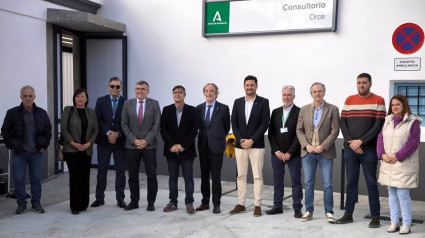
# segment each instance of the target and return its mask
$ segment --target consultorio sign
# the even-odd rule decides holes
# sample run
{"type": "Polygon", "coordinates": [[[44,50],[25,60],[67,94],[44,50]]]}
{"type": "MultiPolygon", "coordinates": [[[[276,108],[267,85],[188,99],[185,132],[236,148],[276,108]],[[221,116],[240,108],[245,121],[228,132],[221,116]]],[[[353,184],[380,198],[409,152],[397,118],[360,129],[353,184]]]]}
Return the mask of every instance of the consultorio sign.
{"type": "Polygon", "coordinates": [[[337,0],[250,0],[240,1],[204,0],[203,33],[203,37],[216,36],[241,35],[260,34],[272,34],[302,32],[322,31],[336,31],[337,0]]]}

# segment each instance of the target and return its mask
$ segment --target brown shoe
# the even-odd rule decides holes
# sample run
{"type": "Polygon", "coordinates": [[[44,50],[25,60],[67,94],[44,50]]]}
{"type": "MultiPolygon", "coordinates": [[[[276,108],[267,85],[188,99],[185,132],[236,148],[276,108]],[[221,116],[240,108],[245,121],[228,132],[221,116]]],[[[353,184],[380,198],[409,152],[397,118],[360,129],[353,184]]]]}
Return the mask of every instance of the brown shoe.
{"type": "Polygon", "coordinates": [[[255,206],[254,213],[252,214],[256,217],[261,216],[262,215],[261,208],[260,206],[255,206]]]}
{"type": "Polygon", "coordinates": [[[240,204],[236,205],[234,209],[229,212],[231,214],[235,214],[244,213],[246,211],[245,206],[239,205],[240,204]]]}

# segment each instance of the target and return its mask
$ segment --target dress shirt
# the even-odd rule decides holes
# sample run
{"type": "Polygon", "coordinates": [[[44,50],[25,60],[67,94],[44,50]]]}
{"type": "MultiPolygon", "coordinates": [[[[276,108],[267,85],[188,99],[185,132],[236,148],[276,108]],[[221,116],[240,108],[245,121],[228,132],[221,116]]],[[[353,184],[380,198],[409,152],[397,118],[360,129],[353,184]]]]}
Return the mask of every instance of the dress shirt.
{"type": "Polygon", "coordinates": [[[316,109],[316,107],[314,103],[313,104],[314,113],[313,114],[313,120],[314,128],[318,128],[317,127],[320,121],[322,114],[323,110],[324,100],[323,102],[319,108],[320,109],[316,109]]]}
{"type": "Polygon", "coordinates": [[[178,108],[176,105],[176,110],[177,122],[177,126],[181,125],[180,124],[182,113],[184,108],[184,104],[181,108],[178,108]]]}
{"type": "Polygon", "coordinates": [[[256,96],[250,101],[247,100],[245,96],[245,112],[246,124],[248,124],[249,119],[252,109],[254,102],[256,98],[256,96]]]}
{"type": "Polygon", "coordinates": [[[286,109],[285,109],[283,105],[283,113],[282,122],[282,126],[285,127],[286,121],[292,108],[293,108],[294,104],[292,102],[292,105],[286,109]]]}
{"type": "Polygon", "coordinates": [[[210,116],[209,120],[211,120],[211,117],[213,113],[213,109],[214,111],[216,101],[214,99],[214,102],[210,104],[209,105],[206,101],[205,105],[206,104],[204,116],[204,121],[206,118],[207,113],[208,109],[208,106],[211,105],[212,105],[210,111],[210,116]]]}
{"type": "MultiPolygon", "coordinates": [[[[140,101],[142,100],[137,99],[136,110],[136,115],[138,116],[139,109],[140,105],[140,101]]],[[[143,116],[145,115],[146,105],[146,97],[143,101],[142,99],[143,103],[143,116]]]]}

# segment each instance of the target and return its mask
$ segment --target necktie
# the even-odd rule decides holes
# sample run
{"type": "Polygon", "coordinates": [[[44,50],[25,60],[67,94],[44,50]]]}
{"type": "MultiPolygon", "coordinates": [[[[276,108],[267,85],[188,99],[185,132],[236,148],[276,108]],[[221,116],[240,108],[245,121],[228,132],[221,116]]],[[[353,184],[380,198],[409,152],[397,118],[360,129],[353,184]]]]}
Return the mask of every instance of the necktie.
{"type": "Polygon", "coordinates": [[[139,101],[140,103],[138,114],[138,117],[139,125],[142,125],[143,117],[143,101],[139,101]]]}
{"type": "Polygon", "coordinates": [[[207,125],[209,125],[210,119],[210,110],[212,106],[213,105],[208,105],[208,108],[207,113],[205,119],[206,126],[207,125]]]}
{"type": "Polygon", "coordinates": [[[117,99],[116,98],[112,100],[113,102],[113,116],[115,117],[116,112],[117,108],[117,99]]]}

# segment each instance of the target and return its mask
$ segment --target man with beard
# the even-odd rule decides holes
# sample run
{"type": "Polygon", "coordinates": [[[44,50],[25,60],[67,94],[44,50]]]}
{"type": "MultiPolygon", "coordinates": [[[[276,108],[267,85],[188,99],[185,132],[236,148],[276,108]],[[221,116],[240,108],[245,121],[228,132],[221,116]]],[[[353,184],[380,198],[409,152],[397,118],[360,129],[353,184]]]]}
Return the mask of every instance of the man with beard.
{"type": "Polygon", "coordinates": [[[251,162],[252,171],[254,180],[254,216],[262,216],[261,208],[263,181],[262,171],[264,162],[265,143],[264,142],[264,134],[268,128],[270,116],[269,100],[257,95],[256,91],[258,87],[256,76],[248,75],[244,81],[244,88],[246,96],[236,99],[234,103],[231,118],[232,129],[237,141],[235,152],[237,167],[237,173],[238,203],[233,210],[230,211],[230,214],[237,214],[245,212],[245,202],[247,181],[248,163],[251,162]]]}
{"type": "Polygon", "coordinates": [[[360,165],[362,165],[364,177],[367,185],[370,211],[372,218],[368,228],[376,228],[380,226],[380,210],[379,193],[377,183],[377,170],[378,160],[376,150],[376,145],[377,137],[383,125],[386,113],[384,98],[369,92],[372,85],[372,80],[370,75],[366,73],[362,73],[357,78],[357,86],[358,94],[350,96],[346,99],[341,116],[341,129],[344,139],[344,158],[346,166],[347,179],[345,213],[343,217],[336,221],[337,224],[344,224],[353,222],[352,216],[358,195],[358,185],[360,169],[360,165]]]}

